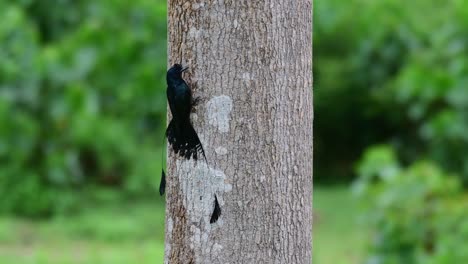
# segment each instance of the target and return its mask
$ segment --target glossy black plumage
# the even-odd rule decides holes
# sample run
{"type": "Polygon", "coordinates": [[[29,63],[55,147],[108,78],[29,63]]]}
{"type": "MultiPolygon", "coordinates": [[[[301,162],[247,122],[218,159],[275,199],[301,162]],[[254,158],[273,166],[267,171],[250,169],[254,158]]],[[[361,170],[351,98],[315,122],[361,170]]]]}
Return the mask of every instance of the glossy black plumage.
{"type": "MultiPolygon", "coordinates": [[[[168,71],[166,76],[167,84],[167,98],[172,117],[166,130],[166,136],[170,145],[176,154],[186,159],[193,159],[198,160],[200,153],[206,161],[206,158],[204,150],[199,138],[190,121],[190,114],[196,103],[192,95],[191,89],[183,79],[182,74],[187,68],[184,69],[180,64],[174,64],[168,71]]],[[[210,223],[213,224],[218,220],[221,214],[221,210],[216,195],[214,195],[214,209],[210,218],[210,223]]],[[[161,196],[165,193],[166,177],[164,171],[162,171],[161,180],[159,191],[161,196]]]]}
{"type": "Polygon", "coordinates": [[[195,100],[193,99],[191,89],[183,79],[182,74],[184,70],[180,64],[174,64],[168,71],[166,76],[167,84],[167,98],[172,116],[172,120],[170,122],[166,131],[166,136],[175,153],[187,159],[193,158],[197,160],[200,153],[206,159],[203,147],[197,134],[190,121],[190,113],[195,104],[195,100]]]}
{"type": "MultiPolygon", "coordinates": [[[[169,143],[176,154],[187,159],[194,158],[196,161],[201,153],[206,160],[205,153],[199,138],[190,121],[190,114],[197,101],[193,99],[191,89],[183,79],[182,74],[187,68],[184,69],[180,64],[174,64],[168,71],[166,76],[167,86],[167,97],[172,117],[166,130],[165,136],[167,137],[169,143]]],[[[159,190],[161,196],[165,194],[166,179],[164,169],[161,174],[161,180],[159,190]]]]}

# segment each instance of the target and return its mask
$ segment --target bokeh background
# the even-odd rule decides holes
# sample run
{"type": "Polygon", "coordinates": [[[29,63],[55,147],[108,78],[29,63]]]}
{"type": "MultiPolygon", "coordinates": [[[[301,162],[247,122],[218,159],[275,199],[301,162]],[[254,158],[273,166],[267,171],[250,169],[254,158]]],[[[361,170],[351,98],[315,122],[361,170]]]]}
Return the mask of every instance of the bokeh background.
{"type": "MultiPolygon", "coordinates": [[[[157,195],[161,165],[166,108],[165,91],[166,53],[166,0],[0,0],[0,178],[0,263],[106,263],[162,263],[164,236],[164,200],[157,195]]],[[[384,0],[314,1],[314,99],[315,103],[314,182],[314,264],[337,264],[358,263],[381,264],[441,264],[468,263],[468,112],[468,2],[461,0],[418,0],[406,1],[384,0]]]]}

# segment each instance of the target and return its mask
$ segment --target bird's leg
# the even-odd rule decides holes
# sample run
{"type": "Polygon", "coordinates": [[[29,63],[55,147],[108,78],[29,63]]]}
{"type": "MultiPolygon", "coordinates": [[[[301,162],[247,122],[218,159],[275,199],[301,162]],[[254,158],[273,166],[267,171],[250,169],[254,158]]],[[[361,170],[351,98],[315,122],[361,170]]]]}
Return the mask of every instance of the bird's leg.
{"type": "Polygon", "coordinates": [[[191,112],[194,113],[195,111],[195,107],[198,105],[201,100],[201,98],[199,97],[195,97],[192,99],[191,106],[191,112]]]}

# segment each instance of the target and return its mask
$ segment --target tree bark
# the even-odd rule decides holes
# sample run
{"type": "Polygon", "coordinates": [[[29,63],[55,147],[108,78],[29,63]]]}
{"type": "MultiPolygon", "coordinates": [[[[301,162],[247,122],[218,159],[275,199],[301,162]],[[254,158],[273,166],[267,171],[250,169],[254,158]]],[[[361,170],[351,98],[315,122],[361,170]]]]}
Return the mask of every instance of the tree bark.
{"type": "Polygon", "coordinates": [[[167,184],[165,254],[165,263],[183,264],[250,263],[276,263],[280,264],[311,263],[312,236],[312,5],[311,0],[168,0],[169,64],[180,63],[191,68],[183,76],[192,89],[195,97],[200,97],[201,101],[192,115],[193,124],[200,137],[208,160],[188,161],[178,157],[169,149],[167,184]],[[215,193],[223,211],[217,223],[210,224],[210,217],[213,210],[215,193]]]}

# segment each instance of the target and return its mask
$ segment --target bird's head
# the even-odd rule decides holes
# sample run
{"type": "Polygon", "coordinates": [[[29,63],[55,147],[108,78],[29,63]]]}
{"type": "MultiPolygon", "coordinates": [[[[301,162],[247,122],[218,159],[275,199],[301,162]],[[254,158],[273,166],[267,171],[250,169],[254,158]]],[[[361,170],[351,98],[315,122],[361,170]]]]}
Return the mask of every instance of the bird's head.
{"type": "Polygon", "coordinates": [[[167,74],[168,78],[169,76],[174,77],[181,78],[182,72],[186,71],[189,67],[181,67],[183,66],[179,64],[175,64],[168,70],[167,74]]]}

